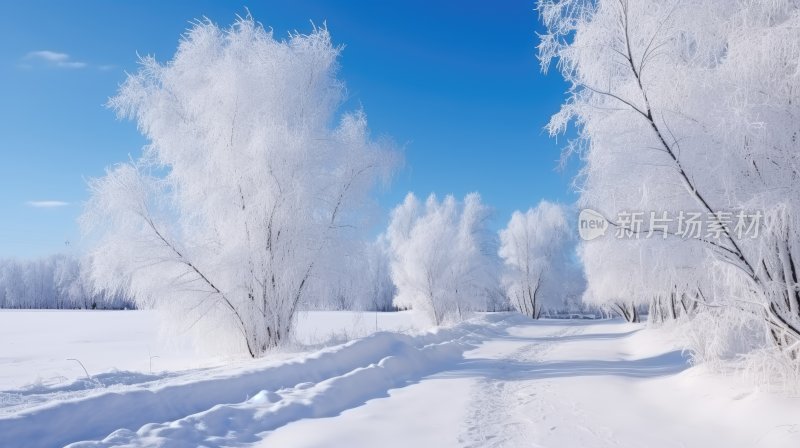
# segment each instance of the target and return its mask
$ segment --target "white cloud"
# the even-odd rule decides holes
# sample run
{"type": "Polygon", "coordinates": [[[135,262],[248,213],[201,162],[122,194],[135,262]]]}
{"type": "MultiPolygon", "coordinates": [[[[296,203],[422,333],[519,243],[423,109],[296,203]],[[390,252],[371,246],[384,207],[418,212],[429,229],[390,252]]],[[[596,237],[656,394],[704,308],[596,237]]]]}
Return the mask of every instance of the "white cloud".
{"type": "Polygon", "coordinates": [[[76,61],[71,58],[69,54],[47,50],[31,51],[25,56],[24,60],[31,62],[37,62],[47,66],[59,68],[71,68],[73,69],[84,68],[88,65],[84,62],[76,61]]]}
{"type": "Polygon", "coordinates": [[[28,201],[26,204],[31,207],[40,208],[48,208],[61,207],[69,205],[69,202],[53,200],[44,200],[40,201],[28,201]]]}

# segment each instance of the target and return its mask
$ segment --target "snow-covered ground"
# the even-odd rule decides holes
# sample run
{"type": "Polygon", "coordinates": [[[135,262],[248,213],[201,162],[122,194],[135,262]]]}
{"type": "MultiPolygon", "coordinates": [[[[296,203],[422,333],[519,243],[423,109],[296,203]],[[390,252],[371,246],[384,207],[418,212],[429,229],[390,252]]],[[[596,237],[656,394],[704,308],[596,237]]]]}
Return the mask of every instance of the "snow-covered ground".
{"type": "Polygon", "coordinates": [[[613,321],[531,321],[513,314],[488,314],[451,328],[430,332],[413,331],[414,321],[409,313],[311,313],[300,318],[298,350],[330,340],[358,339],[314,351],[278,354],[258,361],[204,357],[186,350],[188,341],[179,339],[166,348],[159,342],[156,317],[146,312],[0,312],[0,390],[0,446],[59,446],[77,441],[73,446],[129,446],[398,447],[416,446],[623,447],[800,447],[800,399],[780,397],[690,365],[669,333],[613,321]],[[81,359],[94,379],[89,381],[78,364],[65,358],[81,359]],[[407,333],[375,332],[376,327],[407,333]],[[156,357],[150,374],[149,355],[156,357]]]}
{"type": "MultiPolygon", "coordinates": [[[[188,335],[165,333],[156,313],[149,311],[21,310],[0,310],[0,391],[28,386],[61,386],[86,377],[86,373],[78,362],[69,359],[78,359],[92,376],[113,371],[129,371],[144,374],[219,366],[242,361],[242,357],[222,357],[197,351],[188,335]]],[[[314,311],[299,314],[297,338],[301,346],[289,348],[289,352],[307,349],[312,346],[353,339],[373,333],[377,327],[386,331],[406,332],[415,329],[415,321],[410,313],[375,313],[314,311]]]]}

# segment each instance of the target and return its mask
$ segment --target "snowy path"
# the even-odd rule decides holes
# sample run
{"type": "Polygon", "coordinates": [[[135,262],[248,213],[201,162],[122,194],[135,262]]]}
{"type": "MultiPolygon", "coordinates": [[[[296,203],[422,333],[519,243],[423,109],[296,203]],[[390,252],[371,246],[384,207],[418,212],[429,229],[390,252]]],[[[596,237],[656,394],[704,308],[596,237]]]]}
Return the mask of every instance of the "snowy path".
{"type": "Polygon", "coordinates": [[[375,400],[335,417],[294,422],[268,434],[260,446],[324,447],[329,446],[368,447],[448,446],[469,447],[710,447],[800,447],[800,401],[751,392],[752,388],[690,366],[665,335],[620,322],[515,322],[500,335],[489,338],[467,353],[461,363],[406,387],[390,392],[390,397],[375,400]]]}
{"type": "Polygon", "coordinates": [[[415,336],[381,333],[290,361],[274,362],[231,371],[197,371],[51,402],[0,415],[0,446],[58,446],[80,440],[74,447],[137,446],[384,447],[432,446],[489,447],[800,447],[800,401],[757,392],[730,379],[690,367],[666,334],[619,322],[531,322],[516,315],[486,316],[451,329],[415,336]]]}

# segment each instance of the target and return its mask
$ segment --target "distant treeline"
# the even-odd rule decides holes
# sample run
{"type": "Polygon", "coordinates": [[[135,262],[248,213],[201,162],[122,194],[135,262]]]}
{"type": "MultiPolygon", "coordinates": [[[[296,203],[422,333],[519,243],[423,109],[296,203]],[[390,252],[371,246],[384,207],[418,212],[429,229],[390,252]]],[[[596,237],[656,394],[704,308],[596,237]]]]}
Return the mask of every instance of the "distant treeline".
{"type": "Polygon", "coordinates": [[[83,309],[116,309],[135,308],[133,303],[128,297],[94,292],[92,286],[79,259],[69,255],[60,254],[34,260],[0,259],[0,308],[83,309]]]}

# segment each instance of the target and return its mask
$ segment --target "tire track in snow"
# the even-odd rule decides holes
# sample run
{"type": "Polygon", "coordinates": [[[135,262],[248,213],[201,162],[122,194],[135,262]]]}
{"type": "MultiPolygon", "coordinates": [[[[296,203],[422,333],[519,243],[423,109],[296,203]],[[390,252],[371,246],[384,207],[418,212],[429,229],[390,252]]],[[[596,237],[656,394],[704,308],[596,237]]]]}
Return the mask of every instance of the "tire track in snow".
{"type": "Polygon", "coordinates": [[[495,374],[480,379],[473,388],[471,403],[465,433],[460,438],[460,442],[469,448],[492,448],[514,446],[537,447],[531,439],[535,427],[542,427],[541,421],[546,419],[552,407],[551,402],[543,397],[549,390],[549,384],[545,381],[524,380],[526,372],[505,370],[504,364],[513,365],[510,361],[521,363],[541,362],[543,355],[553,349],[559,342],[559,338],[583,333],[583,327],[565,327],[551,334],[529,338],[537,341],[525,344],[505,357],[498,359],[495,374]],[[535,404],[536,412],[532,414],[530,410],[531,404],[535,404]]]}

